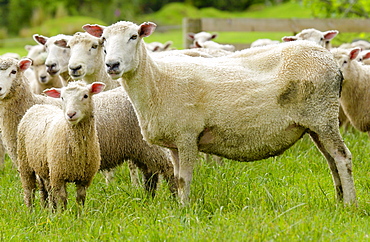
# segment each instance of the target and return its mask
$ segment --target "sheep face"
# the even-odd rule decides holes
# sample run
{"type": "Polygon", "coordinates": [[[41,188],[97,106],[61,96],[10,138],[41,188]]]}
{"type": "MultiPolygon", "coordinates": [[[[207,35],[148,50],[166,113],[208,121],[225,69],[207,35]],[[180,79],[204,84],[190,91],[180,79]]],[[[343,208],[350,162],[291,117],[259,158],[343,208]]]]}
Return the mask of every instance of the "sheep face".
{"type": "Polygon", "coordinates": [[[351,65],[353,65],[353,61],[357,61],[357,58],[360,52],[361,52],[361,48],[358,47],[350,50],[339,48],[332,49],[331,52],[339,67],[343,74],[345,80],[347,79],[346,77],[351,74],[351,65]]]}
{"type": "Polygon", "coordinates": [[[18,61],[12,58],[0,58],[0,98],[1,100],[6,98],[12,87],[15,80],[19,78],[22,72],[29,68],[32,62],[30,59],[26,58],[22,59],[23,60],[18,61]]]}
{"type": "Polygon", "coordinates": [[[61,98],[63,102],[63,109],[64,115],[66,119],[70,124],[75,125],[82,121],[83,119],[92,115],[92,95],[99,93],[104,90],[105,84],[103,83],[97,82],[88,85],[81,81],[76,82],[70,82],[68,86],[63,88],[54,88],[45,90],[44,93],[50,97],[61,98]]]}
{"type": "Polygon", "coordinates": [[[70,39],[71,37],[72,36],[60,35],[54,36],[49,38],[41,35],[34,35],[34,40],[39,43],[44,45],[47,53],[47,57],[45,61],[45,65],[46,65],[48,73],[53,76],[68,71],[68,63],[70,56],[70,50],[65,48],[62,48],[54,44],[55,41],[62,39],[70,39]]]}
{"type": "Polygon", "coordinates": [[[138,65],[138,58],[135,57],[137,53],[139,44],[142,38],[151,35],[156,27],[155,24],[150,22],[144,23],[139,26],[133,23],[125,21],[121,21],[108,27],[104,27],[96,25],[85,25],[84,28],[87,32],[97,37],[102,37],[103,45],[104,46],[106,70],[111,77],[115,79],[120,78],[123,74],[134,70],[138,65]]]}
{"type": "Polygon", "coordinates": [[[286,42],[298,40],[306,40],[314,42],[327,49],[330,49],[330,41],[340,32],[336,30],[332,30],[324,32],[314,29],[305,29],[301,31],[301,32],[294,36],[286,36],[281,39],[285,42],[286,42]]]}
{"type": "Polygon", "coordinates": [[[32,67],[34,71],[37,81],[42,84],[47,84],[51,79],[49,74],[48,73],[45,65],[33,65],[33,67],[32,67]]]}

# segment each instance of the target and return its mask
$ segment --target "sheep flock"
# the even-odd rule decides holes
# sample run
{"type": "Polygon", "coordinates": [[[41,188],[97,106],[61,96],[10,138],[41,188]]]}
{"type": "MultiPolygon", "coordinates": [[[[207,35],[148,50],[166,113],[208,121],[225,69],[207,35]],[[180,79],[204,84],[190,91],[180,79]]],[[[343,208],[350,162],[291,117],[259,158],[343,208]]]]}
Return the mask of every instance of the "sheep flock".
{"type": "Polygon", "coordinates": [[[31,210],[34,205],[35,193],[39,189],[41,206],[66,210],[68,197],[66,190],[67,181],[76,184],[76,202],[81,205],[85,204],[86,192],[98,171],[104,172],[108,184],[114,177],[113,169],[125,163],[129,166],[132,186],[143,186],[150,196],[154,198],[158,183],[165,180],[172,195],[185,207],[190,202],[193,173],[202,152],[223,166],[223,159],[245,162],[259,160],[282,154],[307,133],[327,161],[331,172],[337,199],[347,205],[356,205],[357,201],[352,170],[352,156],[339,131],[342,124],[370,134],[370,109],[367,101],[370,97],[370,42],[360,40],[333,47],[330,41],[340,33],[336,30],[305,29],[293,36],[282,36],[280,40],[258,39],[248,48],[236,51],[234,45],[215,42],[219,34],[204,32],[186,34],[192,43],[189,49],[178,50],[172,47],[173,41],[145,43],[145,39],[155,31],[157,24],[150,22],[138,24],[127,21],[120,21],[109,26],[86,24],[74,35],[61,34],[49,37],[34,33],[35,45],[25,45],[28,55],[22,58],[15,54],[8,53],[0,57],[0,169],[4,163],[6,153],[12,161],[14,169],[18,170],[24,193],[24,202],[31,210]]]}

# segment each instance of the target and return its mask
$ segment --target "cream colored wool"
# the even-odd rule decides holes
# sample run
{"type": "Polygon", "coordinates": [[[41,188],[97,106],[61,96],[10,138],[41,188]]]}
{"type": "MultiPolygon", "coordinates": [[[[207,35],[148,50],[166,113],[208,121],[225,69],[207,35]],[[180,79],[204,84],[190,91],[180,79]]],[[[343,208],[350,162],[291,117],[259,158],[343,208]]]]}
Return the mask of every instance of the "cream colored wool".
{"type": "MultiPolygon", "coordinates": [[[[76,201],[83,205],[86,197],[86,190],[90,185],[92,180],[99,168],[101,159],[99,142],[96,129],[92,96],[95,93],[93,88],[94,84],[87,86],[84,82],[71,83],[66,87],[61,89],[61,96],[63,99],[63,109],[50,105],[35,105],[28,110],[19,124],[18,133],[18,148],[19,170],[25,197],[25,202],[28,207],[32,207],[36,185],[36,174],[44,184],[53,208],[61,206],[65,209],[67,204],[67,195],[66,186],[67,182],[72,182],[76,184],[77,195],[76,201]],[[74,116],[70,119],[69,117],[75,112],[74,116]]],[[[46,204],[47,200],[41,201],[46,204]]]]}
{"type": "MultiPolygon", "coordinates": [[[[100,142],[102,159],[102,165],[101,170],[108,170],[122,164],[127,160],[133,161],[140,169],[143,172],[145,188],[154,195],[159,173],[168,181],[171,192],[176,193],[177,186],[174,182],[174,178],[172,162],[167,150],[154,145],[149,145],[143,140],[138,123],[137,118],[132,106],[122,88],[118,88],[94,95],[93,99],[95,103],[97,129],[100,142]]],[[[31,65],[31,60],[0,59],[0,128],[2,132],[4,144],[8,149],[9,154],[16,167],[17,165],[17,127],[21,119],[28,109],[36,104],[52,104],[61,106],[61,100],[34,94],[30,90],[28,80],[22,75],[26,68],[20,69],[24,61],[31,65]],[[13,75],[8,74],[14,69],[18,73],[13,75]]]]}
{"type": "Polygon", "coordinates": [[[370,110],[369,106],[370,100],[370,66],[366,65],[357,61],[357,57],[361,50],[359,47],[352,49],[347,49],[337,48],[330,50],[336,60],[343,74],[344,78],[340,100],[344,111],[353,126],[360,131],[369,133],[370,129],[370,110]]]}
{"type": "Polygon", "coordinates": [[[259,160],[282,153],[308,132],[328,161],[333,177],[338,198],[343,199],[346,204],[355,203],[356,197],[352,173],[351,154],[343,142],[339,132],[338,121],[339,98],[342,76],[330,52],[316,44],[306,41],[296,41],[265,47],[247,49],[225,57],[215,58],[187,57],[173,57],[154,59],[149,55],[142,38],[148,36],[153,32],[156,25],[149,22],[139,25],[130,22],[122,21],[107,27],[96,25],[85,25],[83,28],[92,35],[103,38],[106,52],[105,61],[108,73],[115,78],[123,77],[122,83],[134,106],[144,138],[151,143],[171,148],[175,161],[174,166],[175,176],[178,180],[180,201],[184,204],[188,203],[193,170],[199,151],[214,154],[235,160],[244,161],[259,160]]]}
{"type": "Polygon", "coordinates": [[[309,28],[311,29],[305,29],[303,30],[299,33],[294,36],[286,36],[282,38],[282,40],[288,42],[286,41],[305,40],[312,41],[329,50],[330,49],[332,48],[331,44],[331,40],[340,32],[336,30],[331,30],[323,32],[313,28],[309,28]]]}

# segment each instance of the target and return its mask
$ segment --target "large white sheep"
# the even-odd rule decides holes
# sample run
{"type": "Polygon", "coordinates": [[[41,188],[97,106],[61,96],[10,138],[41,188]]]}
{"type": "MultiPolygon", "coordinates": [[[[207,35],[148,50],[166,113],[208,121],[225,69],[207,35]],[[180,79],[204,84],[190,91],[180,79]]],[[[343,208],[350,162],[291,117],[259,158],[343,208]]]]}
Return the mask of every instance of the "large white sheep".
{"type": "MultiPolygon", "coordinates": [[[[127,160],[132,160],[143,173],[145,189],[154,195],[159,175],[162,175],[169,184],[169,188],[171,192],[176,193],[176,185],[174,182],[174,178],[172,162],[167,150],[155,145],[150,145],[144,141],[141,132],[136,115],[130,102],[122,87],[121,87],[94,95],[93,99],[95,104],[97,129],[100,142],[102,160],[100,170],[106,170],[111,169],[123,163],[127,160]]],[[[23,59],[19,61],[10,58],[0,59],[0,128],[2,131],[3,141],[15,166],[17,166],[17,127],[21,119],[28,109],[36,104],[53,104],[61,107],[61,100],[32,93],[27,80],[24,76],[24,72],[31,64],[31,59],[23,59]]]]}
{"type": "Polygon", "coordinates": [[[362,49],[358,47],[357,48],[351,49],[333,48],[331,52],[336,60],[344,76],[340,101],[344,111],[353,126],[357,129],[363,132],[367,132],[370,136],[370,110],[369,106],[370,98],[370,66],[364,65],[356,60],[356,59],[362,49]]]}
{"type": "Polygon", "coordinates": [[[224,57],[217,58],[173,57],[154,59],[148,52],[142,39],[152,34],[156,25],[148,21],[138,26],[132,22],[121,21],[108,27],[97,25],[85,25],[83,28],[92,35],[103,38],[106,54],[105,61],[108,73],[115,78],[122,77],[122,84],[127,92],[135,108],[144,137],[148,142],[170,148],[175,161],[174,165],[175,175],[178,181],[180,201],[184,204],[188,203],[194,165],[197,159],[198,151],[214,154],[235,160],[244,161],[258,160],[283,153],[305,134],[309,134],[329,163],[338,197],[348,204],[357,202],[352,172],[351,154],[344,143],[339,131],[338,120],[339,98],[342,76],[330,52],[316,44],[306,41],[297,41],[270,46],[249,49],[224,57]]]}
{"type": "Polygon", "coordinates": [[[45,61],[45,65],[47,66],[47,70],[50,75],[60,75],[63,79],[65,83],[72,80],[68,73],[68,62],[70,57],[70,53],[69,49],[62,48],[54,44],[55,41],[62,39],[69,39],[73,36],[61,34],[55,36],[49,37],[41,36],[43,35],[34,34],[33,39],[38,43],[45,46],[46,51],[48,55],[45,61]]]}
{"type": "MultiPolygon", "coordinates": [[[[35,105],[28,110],[19,123],[18,134],[18,153],[19,169],[22,185],[24,192],[24,199],[27,206],[32,208],[36,186],[36,176],[40,179],[40,183],[44,185],[53,208],[60,206],[65,209],[67,204],[67,182],[71,182],[75,183],[77,192],[76,201],[80,204],[84,204],[86,195],[86,191],[100,167],[100,162],[101,158],[99,142],[95,124],[94,105],[92,96],[100,92],[104,89],[105,84],[97,82],[87,85],[83,81],[77,82],[70,82],[67,87],[60,89],[53,88],[43,91],[46,95],[57,98],[61,97],[63,101],[62,109],[52,105],[35,105]]],[[[42,201],[44,205],[48,201],[42,201]]]]}
{"type": "Polygon", "coordinates": [[[311,29],[305,29],[303,30],[299,33],[294,36],[286,36],[281,39],[285,42],[287,42],[299,40],[306,40],[314,42],[327,49],[331,49],[331,40],[340,32],[336,30],[331,30],[323,32],[313,28],[309,28],[311,29]]]}

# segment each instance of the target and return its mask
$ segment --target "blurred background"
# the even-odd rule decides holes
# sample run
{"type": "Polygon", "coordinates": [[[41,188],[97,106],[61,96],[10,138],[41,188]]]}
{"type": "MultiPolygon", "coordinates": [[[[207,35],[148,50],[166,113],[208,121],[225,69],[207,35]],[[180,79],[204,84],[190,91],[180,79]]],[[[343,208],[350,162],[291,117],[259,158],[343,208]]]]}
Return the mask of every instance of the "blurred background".
{"type": "MultiPolygon", "coordinates": [[[[181,49],[183,45],[182,32],[182,18],[187,17],[197,18],[206,17],[229,18],[354,18],[369,18],[370,4],[368,0],[315,0],[311,1],[305,0],[200,0],[134,0],[130,1],[116,0],[28,0],[0,0],[0,54],[8,52],[15,52],[22,56],[26,55],[25,44],[36,45],[32,38],[32,34],[41,34],[47,36],[52,36],[60,33],[67,34],[73,34],[78,31],[82,31],[82,24],[96,24],[109,25],[120,20],[128,20],[139,24],[145,21],[151,21],[156,23],[158,27],[155,33],[146,39],[146,42],[156,41],[160,42],[173,41],[173,47],[181,49]]],[[[267,38],[279,40],[286,34],[290,35],[293,33],[250,33],[246,34],[240,33],[223,33],[218,37],[219,42],[230,43],[243,41],[250,43],[257,38],[267,38]]],[[[334,46],[344,42],[348,42],[355,38],[369,39],[367,33],[359,33],[354,36],[350,34],[337,36],[333,41],[334,46]]]]}

